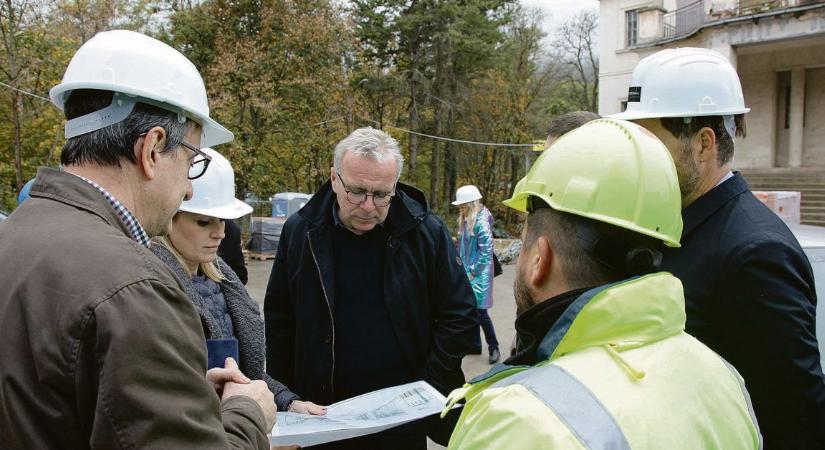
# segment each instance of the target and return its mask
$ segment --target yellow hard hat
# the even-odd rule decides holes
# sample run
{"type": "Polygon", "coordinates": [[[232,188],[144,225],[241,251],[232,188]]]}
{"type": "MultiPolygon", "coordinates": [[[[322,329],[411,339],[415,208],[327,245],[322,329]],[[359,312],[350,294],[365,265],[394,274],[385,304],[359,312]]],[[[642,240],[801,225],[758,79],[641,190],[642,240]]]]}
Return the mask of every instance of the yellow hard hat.
{"type": "Polygon", "coordinates": [[[681,209],[681,198],[676,170],[670,154],[664,144],[648,131],[634,123],[613,119],[598,119],[590,122],[562,136],[540,155],[527,174],[516,186],[512,197],[503,203],[517,211],[527,212],[527,199],[532,196],[538,197],[553,209],[607,223],[661,240],[668,246],[678,247],[682,230],[681,209]]]}

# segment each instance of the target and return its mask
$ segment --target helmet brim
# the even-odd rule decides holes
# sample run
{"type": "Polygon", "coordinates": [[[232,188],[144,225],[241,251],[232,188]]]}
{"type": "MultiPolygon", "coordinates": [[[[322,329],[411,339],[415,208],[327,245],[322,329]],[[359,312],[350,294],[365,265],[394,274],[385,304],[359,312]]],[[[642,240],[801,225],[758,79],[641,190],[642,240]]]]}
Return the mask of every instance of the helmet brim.
{"type": "Polygon", "coordinates": [[[508,199],[501,202],[506,206],[523,213],[527,213],[527,199],[529,195],[518,194],[508,199]]]}
{"type": "Polygon", "coordinates": [[[745,108],[740,110],[722,111],[717,111],[706,113],[696,112],[698,113],[676,113],[664,114],[645,111],[633,111],[627,110],[623,112],[604,116],[606,118],[624,120],[630,121],[635,120],[660,118],[683,117],[722,116],[744,114],[749,112],[751,108],[745,108]]]}
{"type": "Polygon", "coordinates": [[[207,117],[201,117],[197,119],[200,120],[202,124],[202,132],[201,147],[212,147],[230,142],[234,139],[234,134],[216,121],[207,117]]]}
{"type": "Polygon", "coordinates": [[[251,213],[253,209],[251,206],[240,200],[236,199],[230,204],[219,207],[206,208],[191,207],[183,203],[178,210],[180,212],[185,212],[223,219],[236,219],[251,213]]]}
{"type": "Polygon", "coordinates": [[[234,134],[212,118],[188,109],[173,98],[160,97],[154,93],[126,86],[122,86],[115,83],[87,82],[74,82],[70,83],[62,83],[52,88],[49,93],[50,99],[55,106],[62,111],[68,98],[72,91],[80,89],[93,89],[117,92],[139,98],[138,102],[142,99],[163,104],[169,105],[170,111],[180,110],[199,123],[202,129],[202,136],[200,147],[211,147],[230,142],[234,139],[234,134]]]}
{"type": "Polygon", "coordinates": [[[600,222],[607,223],[651,237],[660,240],[668,247],[677,248],[681,246],[679,241],[663,233],[653,232],[637,225],[629,221],[619,219],[599,214],[589,213],[585,213],[560,206],[550,197],[534,192],[522,192],[502,202],[504,205],[523,213],[527,213],[527,199],[531,196],[538,197],[553,209],[563,212],[584,217],[600,222]]]}

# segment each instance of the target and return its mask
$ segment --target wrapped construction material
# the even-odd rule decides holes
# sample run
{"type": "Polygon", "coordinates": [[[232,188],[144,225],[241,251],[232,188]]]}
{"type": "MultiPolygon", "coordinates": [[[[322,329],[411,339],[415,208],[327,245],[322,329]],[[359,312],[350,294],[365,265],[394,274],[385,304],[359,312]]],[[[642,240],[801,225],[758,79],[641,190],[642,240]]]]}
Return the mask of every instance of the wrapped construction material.
{"type": "Polygon", "coordinates": [[[250,228],[250,240],[246,248],[251,252],[258,254],[274,254],[277,248],[281,231],[285,220],[281,218],[259,217],[252,217],[250,228]]]}
{"type": "Polygon", "coordinates": [[[794,191],[753,191],[754,195],[776,214],[785,222],[791,224],[799,224],[801,216],[801,193],[794,191]]]}

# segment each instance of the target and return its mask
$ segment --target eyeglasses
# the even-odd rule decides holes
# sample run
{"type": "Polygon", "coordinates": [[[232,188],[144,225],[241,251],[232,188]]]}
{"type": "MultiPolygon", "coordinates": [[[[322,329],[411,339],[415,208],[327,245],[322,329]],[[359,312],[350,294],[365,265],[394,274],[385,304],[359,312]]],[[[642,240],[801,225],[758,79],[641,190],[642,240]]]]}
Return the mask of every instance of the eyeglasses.
{"type": "MultiPolygon", "coordinates": [[[[193,180],[202,176],[206,171],[211,161],[211,157],[195,146],[182,140],[180,145],[193,152],[193,156],[189,158],[189,164],[190,166],[188,176],[188,180],[193,180]]],[[[149,133],[143,133],[138,136],[143,137],[149,133]]]]}
{"type": "Polygon", "coordinates": [[[195,153],[195,154],[190,160],[190,167],[188,177],[191,180],[201,177],[206,171],[211,161],[211,157],[199,149],[185,141],[181,141],[182,146],[195,153]]]}
{"type": "Polygon", "coordinates": [[[341,177],[340,171],[336,170],[337,177],[346,192],[346,197],[348,202],[354,205],[361,205],[366,201],[368,197],[372,197],[373,203],[376,207],[385,207],[389,205],[394,196],[395,184],[393,187],[393,192],[387,193],[377,192],[371,193],[361,190],[350,190],[341,177]]]}

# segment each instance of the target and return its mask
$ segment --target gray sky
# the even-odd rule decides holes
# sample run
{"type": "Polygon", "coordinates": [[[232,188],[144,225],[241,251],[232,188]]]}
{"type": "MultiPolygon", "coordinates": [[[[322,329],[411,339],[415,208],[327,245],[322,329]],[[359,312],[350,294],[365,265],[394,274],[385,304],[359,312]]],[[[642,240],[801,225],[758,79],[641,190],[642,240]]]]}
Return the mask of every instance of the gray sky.
{"type": "Polygon", "coordinates": [[[598,9],[598,0],[521,0],[521,3],[526,6],[539,8],[543,11],[545,18],[544,30],[550,38],[559,25],[579,11],[586,9],[598,9]]]}

